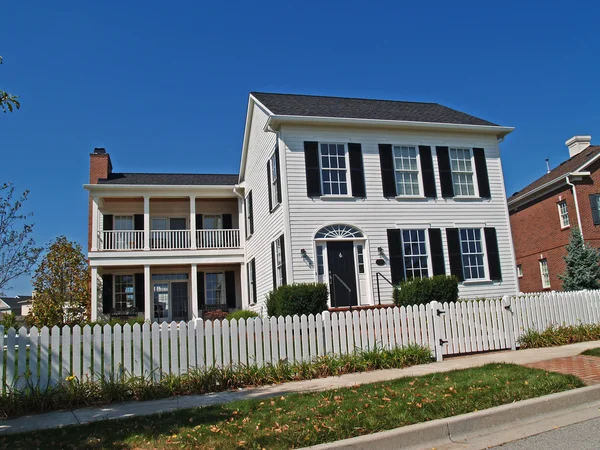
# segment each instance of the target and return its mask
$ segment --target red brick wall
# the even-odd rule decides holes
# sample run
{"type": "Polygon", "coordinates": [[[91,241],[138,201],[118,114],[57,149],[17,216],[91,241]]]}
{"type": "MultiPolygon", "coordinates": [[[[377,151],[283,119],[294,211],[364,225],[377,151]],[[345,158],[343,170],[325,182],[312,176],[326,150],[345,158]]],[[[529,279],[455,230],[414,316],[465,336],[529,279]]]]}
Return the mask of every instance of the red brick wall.
{"type": "MultiPolygon", "coordinates": [[[[90,177],[89,184],[97,184],[99,179],[103,178],[107,178],[112,171],[112,166],[109,154],[107,153],[102,154],[100,153],[90,153],[90,177]]],[[[88,252],[91,248],[92,240],[92,200],[90,194],[88,209],[88,252]]]]}

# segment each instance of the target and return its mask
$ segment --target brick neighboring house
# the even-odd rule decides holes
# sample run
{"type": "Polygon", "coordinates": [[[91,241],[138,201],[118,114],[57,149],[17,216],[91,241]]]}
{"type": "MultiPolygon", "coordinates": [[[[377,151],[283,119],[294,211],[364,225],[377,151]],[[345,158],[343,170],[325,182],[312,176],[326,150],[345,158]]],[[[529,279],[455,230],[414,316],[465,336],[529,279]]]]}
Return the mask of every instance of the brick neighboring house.
{"type": "Polygon", "coordinates": [[[596,248],[600,247],[600,156],[600,146],[591,145],[591,136],[575,136],[566,142],[571,157],[558,166],[510,197],[508,203],[519,278],[520,290],[524,292],[535,292],[562,289],[562,281],[557,277],[565,271],[564,258],[572,227],[579,227],[582,232],[585,242],[596,248]]]}

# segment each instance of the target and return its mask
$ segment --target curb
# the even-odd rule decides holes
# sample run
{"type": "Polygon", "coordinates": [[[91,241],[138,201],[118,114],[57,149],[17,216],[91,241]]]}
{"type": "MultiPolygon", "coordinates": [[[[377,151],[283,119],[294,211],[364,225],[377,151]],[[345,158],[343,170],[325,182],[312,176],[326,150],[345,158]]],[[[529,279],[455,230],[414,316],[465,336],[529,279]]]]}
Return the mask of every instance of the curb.
{"type": "Polygon", "coordinates": [[[471,413],[416,424],[381,432],[314,446],[305,448],[310,450],[333,449],[362,449],[395,450],[401,448],[427,448],[444,441],[448,443],[465,442],[468,435],[511,423],[516,426],[515,422],[536,416],[548,414],[600,401],[600,385],[586,387],[521,401],[471,413]]]}

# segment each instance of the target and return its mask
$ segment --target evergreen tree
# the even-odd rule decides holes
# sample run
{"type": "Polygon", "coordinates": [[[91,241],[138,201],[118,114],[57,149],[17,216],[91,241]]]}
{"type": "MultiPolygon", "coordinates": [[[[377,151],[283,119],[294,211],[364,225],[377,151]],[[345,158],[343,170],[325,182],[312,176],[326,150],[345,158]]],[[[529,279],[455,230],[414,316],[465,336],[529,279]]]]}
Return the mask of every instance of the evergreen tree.
{"type": "Polygon", "coordinates": [[[563,258],[566,263],[566,268],[564,274],[558,276],[563,282],[563,290],[568,291],[587,289],[598,289],[600,286],[599,282],[600,278],[600,255],[598,250],[585,243],[579,229],[574,228],[571,234],[570,242],[567,247],[567,255],[563,258]]]}

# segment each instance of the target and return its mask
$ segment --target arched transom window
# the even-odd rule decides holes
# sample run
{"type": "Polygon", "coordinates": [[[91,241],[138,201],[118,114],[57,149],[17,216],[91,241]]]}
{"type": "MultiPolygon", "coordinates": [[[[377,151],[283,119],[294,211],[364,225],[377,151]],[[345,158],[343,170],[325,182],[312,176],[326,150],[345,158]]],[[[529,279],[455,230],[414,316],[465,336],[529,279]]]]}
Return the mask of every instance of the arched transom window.
{"type": "Polygon", "coordinates": [[[314,239],[358,239],[364,237],[362,232],[356,228],[351,226],[345,225],[337,224],[335,225],[331,225],[324,227],[317,232],[314,239]]]}

